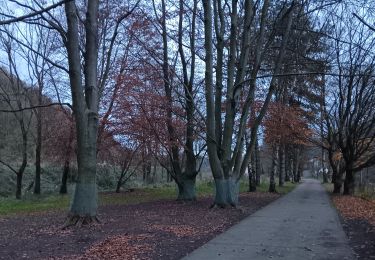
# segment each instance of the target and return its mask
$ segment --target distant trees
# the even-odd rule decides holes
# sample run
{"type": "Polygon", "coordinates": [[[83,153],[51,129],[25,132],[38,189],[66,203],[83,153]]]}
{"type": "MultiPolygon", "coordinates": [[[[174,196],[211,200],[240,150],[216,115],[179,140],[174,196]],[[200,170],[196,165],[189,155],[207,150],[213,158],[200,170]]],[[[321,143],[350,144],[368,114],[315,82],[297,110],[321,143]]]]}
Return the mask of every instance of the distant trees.
{"type": "MultiPolygon", "coordinates": [[[[272,154],[279,157],[273,158],[274,163],[278,165],[278,169],[272,171],[272,174],[278,173],[279,181],[279,186],[282,186],[284,181],[290,181],[290,178],[297,183],[301,177],[303,151],[309,143],[310,136],[312,135],[312,130],[308,127],[309,122],[303,110],[296,104],[286,105],[275,102],[271,104],[264,121],[265,133],[265,142],[278,151],[272,154]]],[[[275,191],[274,183],[270,183],[270,191],[275,191]]]]}
{"type": "MultiPolygon", "coordinates": [[[[19,135],[8,135],[9,137],[18,138],[14,140],[7,138],[7,135],[3,136],[2,137],[4,141],[9,143],[10,150],[5,153],[1,154],[0,163],[16,174],[16,198],[20,200],[22,193],[22,185],[23,175],[27,165],[28,159],[28,146],[30,139],[30,126],[33,114],[28,110],[24,110],[25,108],[30,106],[30,105],[27,95],[27,91],[24,84],[20,79],[18,75],[18,69],[12,60],[13,51],[11,47],[11,42],[7,42],[9,65],[9,71],[0,71],[0,90],[1,106],[3,110],[12,114],[12,116],[7,118],[9,119],[13,117],[16,123],[13,129],[8,129],[8,131],[16,132],[19,135]],[[15,166],[14,167],[14,162],[19,165],[15,166]],[[19,157],[22,160],[19,162],[19,157]]],[[[11,121],[15,122],[12,119],[8,121],[11,121]]],[[[3,143],[3,146],[8,145],[3,143]]]]}

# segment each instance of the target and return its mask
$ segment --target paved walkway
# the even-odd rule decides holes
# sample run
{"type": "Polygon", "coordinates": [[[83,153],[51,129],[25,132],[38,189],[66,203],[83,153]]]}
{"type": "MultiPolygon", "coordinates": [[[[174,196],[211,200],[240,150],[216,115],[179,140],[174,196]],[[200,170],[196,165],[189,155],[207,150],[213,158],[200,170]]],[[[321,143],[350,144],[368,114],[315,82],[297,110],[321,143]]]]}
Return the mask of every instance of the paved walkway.
{"type": "Polygon", "coordinates": [[[248,217],[222,234],[207,243],[184,258],[186,260],[237,259],[257,260],[270,259],[299,260],[303,259],[330,260],[355,259],[339,220],[336,210],[332,206],[324,188],[317,180],[305,179],[295,190],[248,217]]]}

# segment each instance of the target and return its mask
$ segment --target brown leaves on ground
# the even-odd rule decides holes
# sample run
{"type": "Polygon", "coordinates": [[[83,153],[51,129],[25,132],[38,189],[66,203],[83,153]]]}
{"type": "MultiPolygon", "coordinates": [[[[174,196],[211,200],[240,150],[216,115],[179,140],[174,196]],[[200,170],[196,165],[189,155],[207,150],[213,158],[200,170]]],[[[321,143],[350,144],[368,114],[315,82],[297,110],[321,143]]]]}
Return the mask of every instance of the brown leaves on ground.
{"type": "Polygon", "coordinates": [[[349,239],[349,243],[354,250],[357,257],[357,259],[366,260],[370,260],[374,259],[375,253],[375,201],[366,200],[358,197],[348,196],[332,196],[332,199],[335,205],[341,214],[342,218],[341,219],[343,227],[349,239]]]}
{"type": "Polygon", "coordinates": [[[366,220],[374,226],[375,226],[375,200],[369,201],[371,200],[366,200],[359,197],[349,196],[333,196],[332,198],[335,205],[339,210],[344,217],[350,219],[362,219],[366,220]]]}
{"type": "Polygon", "coordinates": [[[150,226],[150,231],[156,231],[169,232],[179,238],[187,236],[192,236],[201,235],[202,233],[197,229],[193,227],[185,225],[173,225],[175,226],[159,225],[155,224],[150,226]]]}
{"type": "MultiPolygon", "coordinates": [[[[5,219],[0,227],[0,251],[5,259],[58,259],[62,260],[113,259],[179,259],[208,241],[245,217],[279,197],[281,195],[266,193],[254,192],[240,195],[240,209],[228,207],[224,209],[208,209],[212,203],[212,198],[201,198],[195,202],[178,202],[174,200],[165,200],[129,205],[115,205],[101,206],[99,210],[102,223],[92,226],[62,230],[60,228],[66,218],[66,214],[62,212],[52,212],[35,215],[20,215],[5,219]]],[[[127,192],[113,195],[114,196],[128,196],[127,192]]]]}
{"type": "Polygon", "coordinates": [[[143,259],[139,257],[139,252],[144,252],[151,251],[154,249],[152,245],[144,241],[149,238],[153,235],[141,234],[139,235],[119,235],[107,238],[102,242],[96,244],[87,250],[83,256],[77,258],[77,260],[98,260],[105,259],[122,260],[143,259]]]}

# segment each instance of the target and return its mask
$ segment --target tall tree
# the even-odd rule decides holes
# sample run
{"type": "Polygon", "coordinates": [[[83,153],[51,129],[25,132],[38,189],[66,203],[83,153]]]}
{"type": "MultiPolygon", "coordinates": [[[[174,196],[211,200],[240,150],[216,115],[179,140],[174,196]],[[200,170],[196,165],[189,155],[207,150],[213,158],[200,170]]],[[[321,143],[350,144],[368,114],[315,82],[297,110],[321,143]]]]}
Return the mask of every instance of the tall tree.
{"type": "Polygon", "coordinates": [[[206,66],[205,79],[207,146],[211,169],[215,180],[216,190],[214,205],[222,207],[228,204],[235,206],[238,202],[238,190],[240,178],[246,170],[255,142],[255,138],[259,125],[263,118],[276,88],[276,76],[271,76],[263,104],[256,117],[251,131],[249,144],[244,147],[244,137],[251,108],[257,88],[257,77],[264,60],[266,53],[273,43],[278,47],[278,52],[273,60],[272,75],[280,74],[293,19],[293,13],[302,7],[293,2],[289,3],[283,2],[280,6],[278,14],[274,16],[270,16],[270,1],[264,1],[258,11],[259,5],[250,0],[245,0],[241,6],[238,1],[231,1],[231,5],[225,4],[218,0],[213,2],[204,0],[205,44],[206,55],[205,60],[206,66]],[[213,72],[213,57],[212,20],[214,20],[217,44],[216,49],[217,53],[216,74],[216,96],[214,91],[213,72]],[[229,46],[228,50],[220,43],[226,35],[225,30],[229,25],[230,29],[227,41],[229,46]],[[250,43],[252,39],[251,34],[255,40],[253,58],[250,63],[250,43]],[[224,108],[224,121],[222,125],[222,93],[225,93],[224,108]],[[230,19],[224,19],[224,15],[226,11],[230,12],[230,19]],[[225,75],[226,81],[225,90],[222,84],[225,75]],[[244,102],[239,103],[241,95],[244,95],[244,102]],[[228,56],[226,60],[225,54],[227,50],[228,56]],[[212,3],[214,11],[212,14],[212,3]],[[230,20],[230,25],[226,23],[230,20]],[[235,118],[239,118],[238,123],[235,118]]]}
{"type": "Polygon", "coordinates": [[[67,22],[67,38],[66,45],[69,67],[69,77],[73,103],[73,111],[76,122],[78,175],[70,210],[71,217],[70,221],[75,223],[79,221],[83,223],[90,222],[96,217],[97,211],[96,163],[96,146],[98,122],[99,99],[97,81],[98,43],[98,23],[97,25],[99,1],[95,0],[88,2],[86,8],[85,34],[86,36],[84,48],[84,65],[83,72],[81,67],[80,46],[79,25],[77,13],[77,7],[74,1],[65,3],[65,10],[67,22]],[[84,75],[84,83],[81,77],[84,75]]]}

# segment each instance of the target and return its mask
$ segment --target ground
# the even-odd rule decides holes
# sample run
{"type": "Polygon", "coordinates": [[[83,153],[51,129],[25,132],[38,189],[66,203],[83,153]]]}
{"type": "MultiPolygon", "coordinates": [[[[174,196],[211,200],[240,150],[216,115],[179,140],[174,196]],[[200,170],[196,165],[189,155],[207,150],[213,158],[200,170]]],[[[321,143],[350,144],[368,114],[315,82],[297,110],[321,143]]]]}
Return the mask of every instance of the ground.
{"type": "MultiPolygon", "coordinates": [[[[217,209],[208,209],[213,199],[209,197],[201,198],[197,202],[183,203],[170,199],[127,205],[104,205],[99,208],[101,223],[92,227],[61,229],[66,214],[60,210],[45,212],[14,214],[0,218],[0,259],[179,259],[211,239],[245,217],[278,198],[280,194],[256,193],[245,193],[240,196],[241,207],[237,208],[217,209]]],[[[130,196],[127,192],[112,196],[130,196]]]]}
{"type": "Polygon", "coordinates": [[[340,213],[341,217],[341,221],[345,231],[349,239],[350,245],[354,250],[359,259],[364,260],[371,260],[375,259],[375,200],[352,196],[332,196],[332,201],[340,213]]]}

